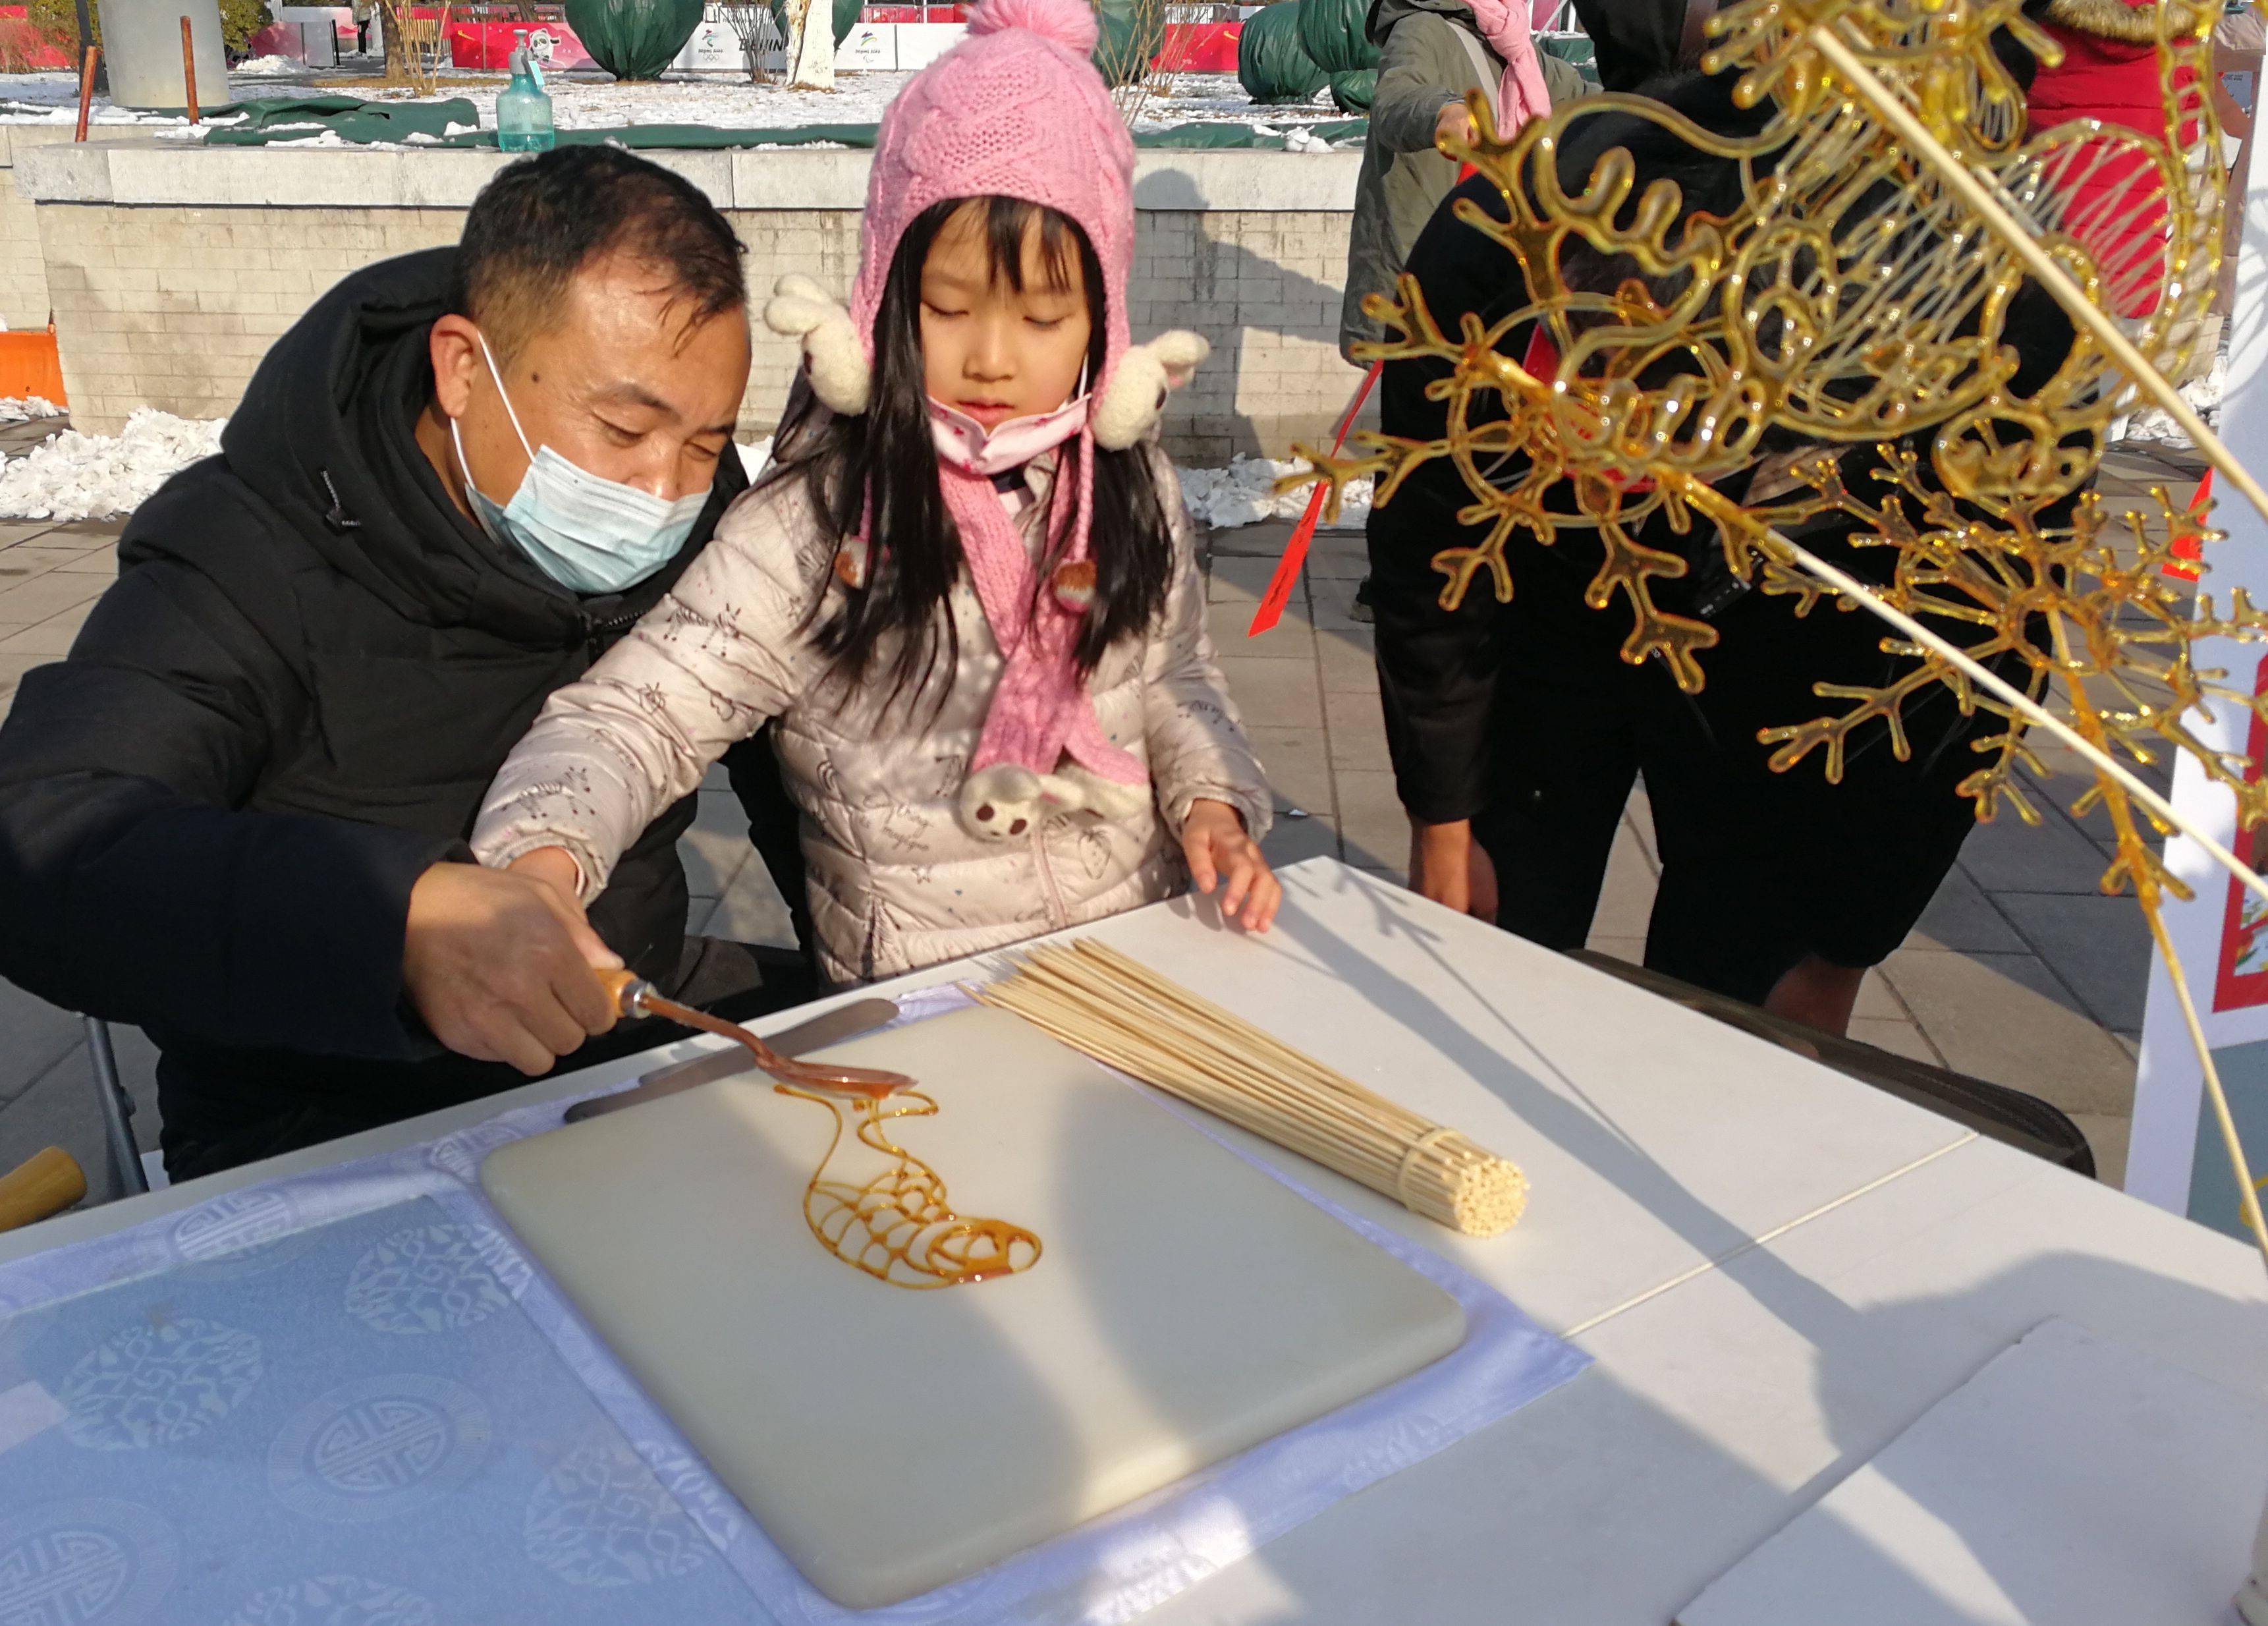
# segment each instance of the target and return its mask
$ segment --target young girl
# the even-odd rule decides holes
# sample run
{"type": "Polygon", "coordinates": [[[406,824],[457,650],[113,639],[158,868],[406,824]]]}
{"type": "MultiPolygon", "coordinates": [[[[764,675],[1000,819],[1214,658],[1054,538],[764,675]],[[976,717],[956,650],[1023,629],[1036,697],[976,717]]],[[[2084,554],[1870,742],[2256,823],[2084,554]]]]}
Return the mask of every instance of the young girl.
{"type": "Polygon", "coordinates": [[[871,176],[859,268],[846,313],[802,277],[784,279],[765,320],[803,339],[806,364],[768,475],[736,503],[673,592],[581,681],[558,691],[497,776],[473,837],[483,862],[531,868],[585,900],[603,888],[615,857],[730,745],[775,717],[779,758],[799,803],[822,968],[836,982],[880,978],[1169,896],[1189,876],[1246,930],[1266,930],[1281,894],[1258,849],[1272,806],[1215,663],[1183,509],[1167,459],[1147,442],[1167,391],[1204,357],[1204,341],[1184,332],[1130,348],[1125,295],[1132,253],[1131,144],[1088,57],[1096,27],[1086,0],[983,0],[964,41],[913,79],[885,115],[871,176]]]}

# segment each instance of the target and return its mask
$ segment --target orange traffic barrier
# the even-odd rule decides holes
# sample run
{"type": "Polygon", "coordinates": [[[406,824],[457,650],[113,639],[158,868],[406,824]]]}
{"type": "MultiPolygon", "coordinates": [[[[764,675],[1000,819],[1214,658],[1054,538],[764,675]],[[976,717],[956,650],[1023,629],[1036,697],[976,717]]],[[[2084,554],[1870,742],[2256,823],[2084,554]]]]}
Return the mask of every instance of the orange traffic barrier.
{"type": "Polygon", "coordinates": [[[51,322],[45,331],[0,332],[0,397],[17,398],[37,395],[60,406],[67,405],[54,327],[51,322]]]}

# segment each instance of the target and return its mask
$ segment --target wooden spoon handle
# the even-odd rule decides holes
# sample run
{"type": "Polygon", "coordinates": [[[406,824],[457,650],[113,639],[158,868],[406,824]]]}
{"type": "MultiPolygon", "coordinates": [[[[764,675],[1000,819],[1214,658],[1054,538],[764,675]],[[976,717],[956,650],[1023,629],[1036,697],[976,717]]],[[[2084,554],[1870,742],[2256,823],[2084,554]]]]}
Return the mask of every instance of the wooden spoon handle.
{"type": "Polygon", "coordinates": [[[640,989],[644,980],[626,968],[598,970],[595,975],[622,1017],[633,1017],[639,1014],[633,1003],[626,1003],[625,995],[632,995],[640,989]]]}
{"type": "Polygon", "coordinates": [[[62,1148],[49,1146],[0,1178],[0,1231],[6,1231],[40,1221],[71,1206],[84,1197],[88,1188],[82,1167],[62,1148]]]}

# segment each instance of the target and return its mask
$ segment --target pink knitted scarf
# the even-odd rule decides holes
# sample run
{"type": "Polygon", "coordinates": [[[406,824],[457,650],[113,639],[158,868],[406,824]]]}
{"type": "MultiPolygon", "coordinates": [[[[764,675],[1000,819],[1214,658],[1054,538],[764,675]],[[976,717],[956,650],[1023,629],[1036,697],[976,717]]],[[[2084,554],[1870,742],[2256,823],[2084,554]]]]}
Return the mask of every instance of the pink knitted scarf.
{"type": "Polygon", "coordinates": [[[1550,100],[1533,39],[1528,0],[1467,0],[1484,39],[1505,64],[1496,101],[1496,117],[1499,136],[1508,136],[1530,120],[1550,112],[1550,100]]]}
{"type": "Polygon", "coordinates": [[[940,455],[938,469],[945,499],[958,530],[965,563],[1005,663],[969,774],[1002,763],[1020,766],[1042,776],[1053,775],[1065,755],[1101,779],[1123,785],[1146,785],[1148,775],[1141,761],[1108,741],[1074,658],[1079,631],[1093,601],[1094,573],[1087,546],[1094,451],[1091,430],[1076,429],[1079,471],[1078,518],[1044,593],[1037,591],[1034,563],[1020,526],[1009,514],[988,475],[940,455]]]}

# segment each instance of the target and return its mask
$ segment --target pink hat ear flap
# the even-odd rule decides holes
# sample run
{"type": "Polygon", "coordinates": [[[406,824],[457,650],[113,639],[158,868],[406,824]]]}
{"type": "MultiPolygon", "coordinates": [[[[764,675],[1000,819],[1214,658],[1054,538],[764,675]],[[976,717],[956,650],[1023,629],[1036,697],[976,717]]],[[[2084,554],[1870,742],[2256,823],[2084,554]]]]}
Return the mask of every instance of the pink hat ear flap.
{"type": "Polygon", "coordinates": [[[1138,443],[1157,425],[1168,392],[1183,385],[1210,353],[1209,342],[1197,333],[1174,329],[1125,351],[1094,406],[1088,421],[1095,443],[1107,449],[1124,450],[1138,443]]]}
{"type": "Polygon", "coordinates": [[[814,393],[829,410],[850,416],[865,413],[871,395],[871,364],[849,312],[810,279],[799,274],[783,276],[762,313],[767,327],[783,336],[799,338],[814,393]]]}

